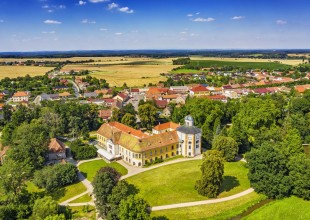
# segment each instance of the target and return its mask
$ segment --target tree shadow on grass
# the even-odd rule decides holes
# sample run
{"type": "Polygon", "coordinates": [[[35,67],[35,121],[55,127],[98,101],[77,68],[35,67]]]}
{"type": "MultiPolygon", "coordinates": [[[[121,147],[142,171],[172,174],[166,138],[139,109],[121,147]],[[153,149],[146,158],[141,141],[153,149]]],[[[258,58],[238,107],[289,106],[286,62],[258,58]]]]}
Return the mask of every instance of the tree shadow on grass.
{"type": "Polygon", "coordinates": [[[239,180],[234,176],[224,176],[223,181],[222,187],[221,188],[220,193],[225,192],[227,192],[240,185],[239,180]]]}
{"type": "MultiPolygon", "coordinates": [[[[80,171],[80,172],[85,178],[86,180],[87,178],[87,173],[83,172],[80,171]]],[[[82,178],[81,181],[83,180],[82,178]]]]}
{"type": "Polygon", "coordinates": [[[57,201],[61,198],[64,197],[67,190],[65,187],[60,187],[62,188],[59,188],[50,193],[50,195],[53,199],[57,201]]]}
{"type": "Polygon", "coordinates": [[[139,189],[134,185],[132,184],[128,184],[129,191],[130,195],[135,195],[139,193],[139,189]]]}

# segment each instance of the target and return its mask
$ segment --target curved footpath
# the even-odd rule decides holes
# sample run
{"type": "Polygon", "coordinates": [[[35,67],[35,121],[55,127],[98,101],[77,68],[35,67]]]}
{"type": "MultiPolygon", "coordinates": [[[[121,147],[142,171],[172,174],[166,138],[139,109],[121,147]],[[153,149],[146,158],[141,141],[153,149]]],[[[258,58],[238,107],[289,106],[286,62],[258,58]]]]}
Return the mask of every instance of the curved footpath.
{"type": "MultiPolygon", "coordinates": [[[[227,197],[215,199],[202,200],[202,201],[189,202],[173,204],[160,206],[156,206],[151,208],[152,211],[156,211],[170,209],[195,206],[208,204],[212,204],[224,202],[232,200],[249,194],[253,192],[254,190],[252,187],[242,192],[227,197]]],[[[192,158],[181,158],[173,160],[159,164],[146,168],[137,167],[133,167],[127,164],[121,160],[116,162],[124,166],[128,170],[128,174],[121,177],[121,181],[122,180],[149,170],[155,169],[159,167],[182,162],[194,160],[198,160],[202,159],[202,155],[192,158]]],[[[60,205],[69,206],[82,206],[89,205],[93,206],[95,205],[93,201],[89,202],[79,203],[69,203],[72,201],[88,193],[91,195],[93,191],[93,187],[90,181],[89,181],[78,171],[78,178],[84,185],[88,190],[80,194],[60,203],[60,205]]],[[[92,161],[97,160],[101,160],[101,158],[94,158],[96,159],[86,160],[74,164],[78,167],[81,164],[92,161]]],[[[244,159],[240,161],[246,162],[244,159]]]]}

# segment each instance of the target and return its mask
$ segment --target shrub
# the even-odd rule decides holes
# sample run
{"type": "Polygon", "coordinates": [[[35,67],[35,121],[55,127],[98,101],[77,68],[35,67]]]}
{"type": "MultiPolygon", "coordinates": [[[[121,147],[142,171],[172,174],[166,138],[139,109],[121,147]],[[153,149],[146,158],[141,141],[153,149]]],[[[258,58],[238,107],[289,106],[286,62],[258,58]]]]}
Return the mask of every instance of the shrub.
{"type": "Polygon", "coordinates": [[[79,160],[83,160],[95,158],[97,155],[97,148],[93,146],[89,145],[85,145],[84,143],[79,140],[75,140],[77,141],[72,142],[70,146],[71,152],[73,156],[74,159],[79,160]]]}

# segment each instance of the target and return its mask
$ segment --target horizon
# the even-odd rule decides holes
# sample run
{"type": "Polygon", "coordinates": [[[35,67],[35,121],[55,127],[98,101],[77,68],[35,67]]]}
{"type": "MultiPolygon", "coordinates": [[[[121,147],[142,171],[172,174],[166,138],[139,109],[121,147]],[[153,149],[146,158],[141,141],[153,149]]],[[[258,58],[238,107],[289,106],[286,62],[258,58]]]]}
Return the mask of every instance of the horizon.
{"type": "Polygon", "coordinates": [[[271,1],[266,0],[246,2],[241,0],[230,1],[226,0],[196,0],[192,1],[184,0],[172,0],[168,2],[164,0],[152,0],[140,2],[120,0],[73,0],[69,2],[62,0],[31,0],[26,2],[18,0],[2,0],[0,4],[0,38],[2,42],[0,46],[0,51],[4,52],[77,51],[112,50],[117,51],[122,50],[126,51],[135,50],[278,50],[303,49],[310,48],[308,37],[310,33],[310,2],[306,0],[277,0],[271,1]]]}

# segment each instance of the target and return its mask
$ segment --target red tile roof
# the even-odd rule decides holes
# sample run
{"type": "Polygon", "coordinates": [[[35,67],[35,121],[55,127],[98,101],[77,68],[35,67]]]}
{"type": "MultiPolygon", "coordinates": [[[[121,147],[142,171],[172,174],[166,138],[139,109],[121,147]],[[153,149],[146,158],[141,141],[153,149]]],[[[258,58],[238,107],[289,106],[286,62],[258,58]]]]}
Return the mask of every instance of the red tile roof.
{"type": "Polygon", "coordinates": [[[65,152],[65,145],[59,140],[55,138],[52,138],[48,146],[49,152],[54,153],[60,153],[65,152]]]}
{"type": "MultiPolygon", "coordinates": [[[[117,129],[118,130],[125,133],[130,134],[139,138],[143,138],[148,137],[148,135],[138,130],[137,130],[125,125],[118,122],[109,122],[111,123],[107,123],[106,125],[117,129]]],[[[103,128],[104,130],[104,127],[101,127],[98,131],[99,135],[101,131],[100,129],[103,128]]]]}
{"type": "Polygon", "coordinates": [[[22,97],[29,96],[27,92],[21,91],[14,93],[13,97],[22,97]]]}
{"type": "Polygon", "coordinates": [[[202,86],[196,86],[198,87],[193,87],[191,90],[191,91],[196,92],[200,92],[209,91],[206,87],[202,86]]]}
{"type": "Polygon", "coordinates": [[[171,129],[176,130],[180,125],[173,122],[166,122],[168,123],[160,124],[158,125],[153,128],[153,129],[158,131],[165,130],[170,128],[171,129]]]}

